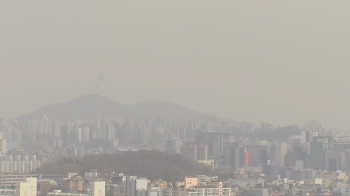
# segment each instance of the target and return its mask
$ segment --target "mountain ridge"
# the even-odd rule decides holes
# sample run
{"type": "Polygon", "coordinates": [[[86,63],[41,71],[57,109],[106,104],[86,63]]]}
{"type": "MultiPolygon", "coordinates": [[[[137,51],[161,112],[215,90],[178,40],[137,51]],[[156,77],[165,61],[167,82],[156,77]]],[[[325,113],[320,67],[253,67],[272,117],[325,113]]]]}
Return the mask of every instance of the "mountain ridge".
{"type": "Polygon", "coordinates": [[[182,117],[186,118],[205,117],[213,117],[210,115],[202,114],[186,107],[173,103],[165,101],[150,101],[129,105],[105,98],[95,94],[91,94],[89,95],[85,95],[67,102],[61,103],[55,103],[44,106],[33,112],[19,117],[16,119],[35,120],[41,119],[45,115],[52,120],[58,120],[64,123],[80,118],[85,119],[92,119],[98,117],[147,117],[151,118],[158,117],[182,117]]]}

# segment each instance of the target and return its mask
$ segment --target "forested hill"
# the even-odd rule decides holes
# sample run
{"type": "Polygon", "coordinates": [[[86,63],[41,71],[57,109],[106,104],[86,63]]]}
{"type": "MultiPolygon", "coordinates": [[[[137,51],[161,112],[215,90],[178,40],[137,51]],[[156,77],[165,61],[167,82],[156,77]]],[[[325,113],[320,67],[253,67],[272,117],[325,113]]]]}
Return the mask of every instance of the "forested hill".
{"type": "Polygon", "coordinates": [[[182,117],[186,118],[205,117],[211,117],[210,115],[206,115],[176,104],[164,101],[152,101],[131,105],[127,105],[96,95],[86,95],[65,103],[53,104],[43,107],[32,113],[20,117],[17,119],[32,120],[42,119],[45,114],[50,120],[57,120],[64,124],[68,122],[74,122],[78,118],[87,120],[90,119],[94,119],[97,117],[145,117],[149,118],[162,117],[182,117]]]}
{"type": "Polygon", "coordinates": [[[37,173],[54,174],[58,174],[70,172],[77,172],[82,175],[85,172],[95,169],[99,172],[113,172],[129,174],[145,177],[151,180],[162,179],[171,182],[181,179],[186,176],[205,174],[203,175],[217,175],[216,172],[205,166],[200,164],[195,161],[189,160],[177,154],[172,154],[155,151],[139,151],[135,152],[131,151],[121,152],[110,154],[90,155],[79,160],[75,158],[66,158],[53,162],[43,164],[37,171],[37,173]]]}
{"type": "Polygon", "coordinates": [[[303,129],[297,126],[293,125],[292,126],[282,127],[273,128],[265,129],[259,129],[253,132],[237,132],[235,133],[235,137],[243,137],[254,138],[258,138],[262,140],[273,140],[280,141],[278,140],[286,141],[293,135],[300,135],[301,132],[304,131],[303,129]]]}

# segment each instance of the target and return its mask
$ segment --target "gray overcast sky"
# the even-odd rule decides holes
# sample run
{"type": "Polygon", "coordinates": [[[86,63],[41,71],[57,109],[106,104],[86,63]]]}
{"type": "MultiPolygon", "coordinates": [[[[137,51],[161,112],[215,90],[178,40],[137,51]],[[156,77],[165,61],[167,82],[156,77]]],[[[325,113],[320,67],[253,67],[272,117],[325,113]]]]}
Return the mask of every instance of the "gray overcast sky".
{"type": "Polygon", "coordinates": [[[186,1],[181,0],[173,1],[62,1],[0,1],[0,88],[1,92],[0,107],[0,118],[16,117],[33,111],[47,104],[68,101],[86,94],[99,93],[98,79],[101,63],[105,72],[108,98],[129,104],[151,100],[165,100],[183,105],[198,111],[232,119],[252,121],[256,123],[269,122],[277,125],[302,124],[306,121],[314,120],[321,121],[326,127],[346,128],[350,126],[350,65],[350,11],[350,0],[334,1],[325,0],[305,1],[235,1],[231,0],[213,1],[202,0],[186,1]]]}

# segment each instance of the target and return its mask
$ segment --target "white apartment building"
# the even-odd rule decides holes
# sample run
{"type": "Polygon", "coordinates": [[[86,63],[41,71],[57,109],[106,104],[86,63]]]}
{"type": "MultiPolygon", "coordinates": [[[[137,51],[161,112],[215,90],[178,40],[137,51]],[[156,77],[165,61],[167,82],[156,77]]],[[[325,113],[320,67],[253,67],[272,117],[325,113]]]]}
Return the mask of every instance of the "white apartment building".
{"type": "Polygon", "coordinates": [[[126,196],[145,196],[147,195],[148,183],[148,179],[144,178],[139,178],[136,176],[126,176],[126,196]]]}
{"type": "Polygon", "coordinates": [[[188,196],[230,196],[231,194],[231,189],[229,188],[222,188],[218,187],[218,188],[213,186],[209,186],[205,187],[206,186],[202,187],[193,187],[187,190],[186,189],[185,195],[188,196]]]}
{"type": "Polygon", "coordinates": [[[30,156],[26,155],[20,156],[22,155],[16,155],[14,159],[13,156],[7,156],[9,157],[5,160],[0,161],[0,170],[4,173],[29,173],[35,171],[39,166],[40,168],[40,160],[37,160],[35,155],[30,156]]]}
{"type": "Polygon", "coordinates": [[[105,181],[93,181],[91,182],[90,183],[90,196],[105,196],[105,181]]]}
{"type": "Polygon", "coordinates": [[[26,178],[23,182],[19,182],[17,183],[16,194],[18,196],[37,196],[37,178],[26,178]]]}

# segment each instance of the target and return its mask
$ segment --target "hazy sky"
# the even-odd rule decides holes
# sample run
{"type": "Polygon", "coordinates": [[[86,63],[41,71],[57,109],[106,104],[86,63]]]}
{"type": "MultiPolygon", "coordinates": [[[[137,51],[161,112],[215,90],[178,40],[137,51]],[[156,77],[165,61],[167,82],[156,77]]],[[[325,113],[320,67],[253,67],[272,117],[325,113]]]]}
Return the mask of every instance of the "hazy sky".
{"type": "Polygon", "coordinates": [[[315,120],[320,121],[327,127],[345,128],[350,127],[350,0],[336,1],[323,0],[311,1],[235,1],[231,0],[211,1],[202,0],[186,1],[179,0],[173,1],[61,1],[0,1],[0,118],[10,118],[31,112],[47,104],[68,101],[86,94],[99,93],[98,77],[102,63],[106,78],[107,93],[109,98],[123,103],[130,104],[151,100],[165,100],[183,105],[198,111],[232,119],[251,121],[257,124],[268,122],[278,125],[302,124],[306,121],[315,120]]]}

